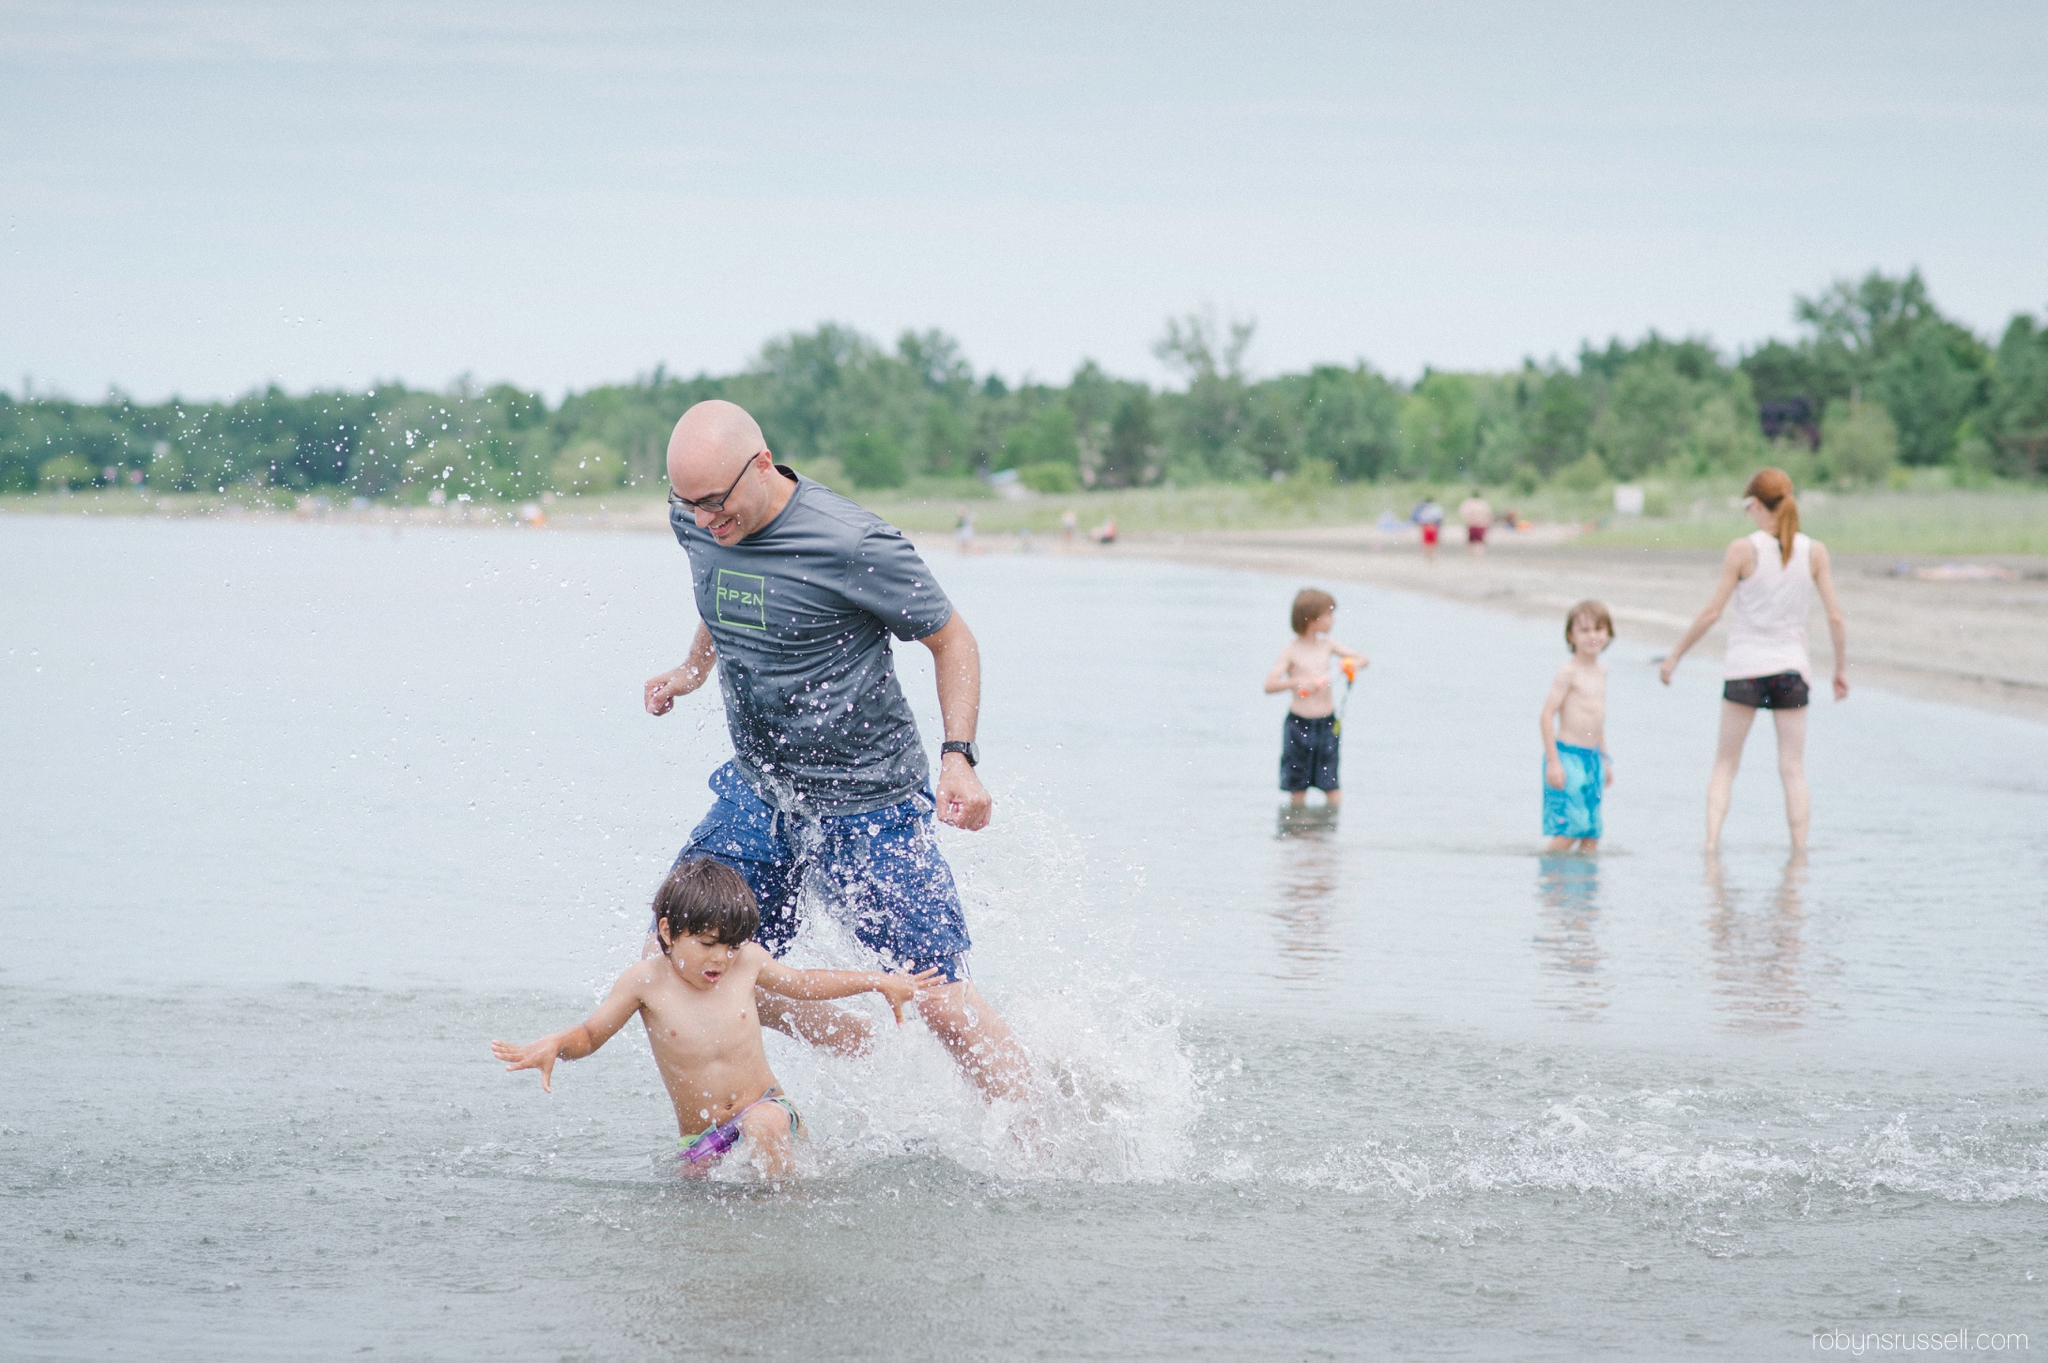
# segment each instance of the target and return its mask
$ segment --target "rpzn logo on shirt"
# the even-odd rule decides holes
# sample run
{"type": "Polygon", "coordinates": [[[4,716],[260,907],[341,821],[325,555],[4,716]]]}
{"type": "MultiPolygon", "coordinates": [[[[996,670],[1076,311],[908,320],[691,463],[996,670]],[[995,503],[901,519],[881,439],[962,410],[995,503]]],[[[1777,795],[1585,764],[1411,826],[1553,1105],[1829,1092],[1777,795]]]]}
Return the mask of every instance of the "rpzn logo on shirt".
{"type": "Polygon", "coordinates": [[[765,630],[765,578],[760,575],[743,574],[720,568],[716,575],[714,589],[715,614],[721,624],[747,629],[765,630]]]}

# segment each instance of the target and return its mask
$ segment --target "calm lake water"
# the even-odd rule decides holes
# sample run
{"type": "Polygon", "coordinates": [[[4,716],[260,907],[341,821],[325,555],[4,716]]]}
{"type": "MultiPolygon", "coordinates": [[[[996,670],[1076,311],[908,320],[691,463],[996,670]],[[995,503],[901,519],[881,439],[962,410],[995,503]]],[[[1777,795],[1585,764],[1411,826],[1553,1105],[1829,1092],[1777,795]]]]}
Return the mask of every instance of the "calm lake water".
{"type": "MultiPolygon", "coordinates": [[[[1689,665],[1669,692],[1626,634],[1612,650],[1608,847],[1597,863],[1539,857],[1537,707],[1563,649],[1559,628],[1339,583],[1338,635],[1373,658],[1348,707],[1342,821],[1289,826],[1274,785],[1282,701],[1259,694],[1297,582],[1099,556],[933,554],[985,651],[984,772],[999,802],[991,831],[943,836],[967,890],[980,985],[1013,1019],[1046,1073],[1045,1160],[1029,1160],[914,1023],[856,1062],[770,1038],[771,1058],[813,1128],[802,1177],[772,1189],[733,1167],[703,1185],[670,1174],[675,1122],[637,1035],[561,1071],[551,1099],[486,1049],[575,1021],[636,951],[650,890],[707,801],[703,780],[729,749],[714,693],[657,722],[639,708],[642,680],[681,659],[694,625],[682,552],[660,536],[0,519],[7,778],[0,786],[0,1016],[11,1044],[0,1099],[0,1353],[17,1358],[1279,1357],[1813,1357],[1816,1331],[2022,1331],[2048,1349],[2048,727],[1865,691],[1813,714],[1814,849],[1789,867],[1768,729],[1756,733],[1717,866],[1697,852],[1718,690],[1711,663],[1689,665]]],[[[935,745],[928,654],[908,646],[898,664],[935,745]]],[[[853,959],[824,920],[799,946],[811,964],[853,959]]]]}

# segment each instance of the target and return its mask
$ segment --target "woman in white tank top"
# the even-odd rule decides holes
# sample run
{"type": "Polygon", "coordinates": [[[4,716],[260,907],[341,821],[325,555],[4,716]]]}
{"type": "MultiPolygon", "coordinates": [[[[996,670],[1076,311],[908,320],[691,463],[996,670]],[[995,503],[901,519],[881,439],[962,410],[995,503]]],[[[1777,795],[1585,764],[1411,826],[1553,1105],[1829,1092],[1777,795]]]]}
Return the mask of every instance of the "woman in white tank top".
{"type": "Polygon", "coordinates": [[[1732,598],[1734,610],[1724,654],[1724,684],[1719,740],[1708,796],[1706,850],[1716,851],[1744,744],[1759,707],[1773,712],[1791,842],[1796,854],[1806,848],[1811,802],[1802,764],[1811,672],[1805,628],[1812,593],[1817,588],[1826,611],[1834,658],[1833,693],[1838,701],[1848,697],[1845,620],[1834,591],[1827,550],[1798,530],[1798,512],[1790,477],[1769,467],[1756,474],[1746,487],[1744,505],[1759,529],[1729,545],[1714,596],[1661,666],[1660,679],[1668,686],[1682,656],[1713,627],[1732,598]]]}

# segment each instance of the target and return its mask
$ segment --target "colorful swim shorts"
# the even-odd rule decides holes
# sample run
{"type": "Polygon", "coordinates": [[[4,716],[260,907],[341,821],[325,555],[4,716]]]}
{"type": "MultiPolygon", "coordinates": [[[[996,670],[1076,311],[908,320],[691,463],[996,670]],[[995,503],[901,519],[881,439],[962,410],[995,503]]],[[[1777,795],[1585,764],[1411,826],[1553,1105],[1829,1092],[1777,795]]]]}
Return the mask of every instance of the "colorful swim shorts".
{"type": "Polygon", "coordinates": [[[1556,746],[1565,777],[1563,789],[1552,788],[1548,781],[1546,758],[1543,782],[1543,831],[1545,836],[1578,839],[1599,839],[1602,834],[1601,804],[1604,784],[1603,760],[1600,751],[1558,742],[1556,746]]]}
{"type": "Polygon", "coordinates": [[[971,945],[953,876],[935,841],[932,797],[923,791],[891,807],[860,814],[801,818],[780,813],[765,803],[729,761],[712,774],[709,784],[717,798],[675,860],[709,857],[740,872],[756,896],[762,921],[755,939],[778,957],[786,951],[800,927],[799,900],[806,889],[847,924],[856,939],[882,957],[890,968],[915,973],[937,965],[948,984],[967,977],[965,955],[971,945]]]}

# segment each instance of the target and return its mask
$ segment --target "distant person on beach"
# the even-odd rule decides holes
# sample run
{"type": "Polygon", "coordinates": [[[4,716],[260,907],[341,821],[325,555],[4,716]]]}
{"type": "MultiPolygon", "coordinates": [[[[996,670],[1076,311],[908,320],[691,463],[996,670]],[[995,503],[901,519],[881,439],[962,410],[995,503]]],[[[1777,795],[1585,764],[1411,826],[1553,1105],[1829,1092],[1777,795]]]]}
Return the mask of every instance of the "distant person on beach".
{"type": "Polygon", "coordinates": [[[1113,545],[1117,541],[1119,530],[1116,519],[1112,515],[1105,518],[1104,522],[1091,532],[1091,539],[1097,544],[1103,546],[1113,545]]]}
{"type": "Polygon", "coordinates": [[[1599,601],[1586,599],[1569,608],[1565,624],[1565,640],[1572,655],[1555,675],[1538,717],[1544,752],[1543,823],[1550,853],[1595,853],[1603,828],[1601,808],[1605,788],[1614,782],[1613,762],[1603,743],[1607,671],[1600,657],[1615,637],[1610,611],[1599,601]]]}
{"type": "MultiPolygon", "coordinates": [[[[933,819],[972,832],[989,824],[992,802],[976,771],[981,659],[975,637],[904,534],[851,501],[775,462],[753,417],[732,403],[712,399],[691,407],[678,422],[668,448],[671,526],[689,558],[699,622],[686,662],[645,682],[644,707],[657,717],[718,674],[734,755],[709,778],[715,801],[677,857],[678,863],[707,856],[741,872],[756,896],[761,922],[755,938],[772,956],[786,952],[795,937],[806,898],[834,914],[863,946],[897,970],[941,973],[919,998],[918,1014],[986,1098],[1022,1098],[1029,1063],[1008,1027],[967,976],[969,938],[953,874],[937,847],[933,819]],[[918,729],[893,667],[892,637],[930,649],[944,733],[936,789],[918,729]]],[[[869,1042],[864,1020],[821,1004],[788,1002],[764,993],[757,999],[762,1022],[809,1041],[856,1053],[869,1042]]],[[[644,954],[660,952],[656,927],[650,925],[644,954]]]]}
{"type": "Polygon", "coordinates": [[[1078,517],[1076,511],[1071,508],[1066,508],[1061,515],[1060,524],[1063,547],[1069,548],[1073,545],[1078,525],[1078,517]]]}
{"type": "Polygon", "coordinates": [[[901,1024],[903,1006],[939,974],[936,966],[917,974],[793,969],[782,966],[752,938],[761,923],[754,896],[741,874],[706,857],[675,865],[653,900],[661,954],[642,958],[619,975],[608,996],[584,1022],[524,1046],[493,1040],[492,1052],[511,1071],[538,1069],[547,1093],[556,1059],[579,1060],[595,1052],[637,1013],[646,1028],[651,1052],[675,1109],[680,1133],[682,1172],[701,1176],[743,1138],[761,1172],[774,1178],[790,1172],[791,1139],[800,1128],[800,1116],[767,1064],[756,1006],[756,989],[780,998],[825,1001],[873,991],[884,996],[901,1024]]]}
{"type": "Polygon", "coordinates": [[[1493,519],[1492,509],[1478,488],[1474,488],[1471,495],[1459,505],[1458,514],[1466,530],[1469,555],[1476,558],[1484,557],[1486,536],[1493,519]]]}
{"type": "Polygon", "coordinates": [[[965,555],[975,553],[976,545],[976,528],[974,518],[970,511],[963,507],[959,511],[956,526],[956,536],[959,552],[965,555]]]}
{"type": "Polygon", "coordinates": [[[1339,729],[1329,661],[1334,657],[1342,660],[1348,678],[1369,663],[1365,655],[1331,639],[1336,608],[1334,598],[1319,589],[1307,588],[1298,593],[1290,610],[1290,624],[1297,636],[1283,648],[1263,687],[1265,693],[1291,692],[1289,710],[1283,725],[1283,748],[1280,761],[1280,784],[1294,806],[1304,805],[1309,788],[1321,789],[1330,808],[1341,805],[1339,777],[1339,729]]]}
{"type": "Polygon", "coordinates": [[[1411,520],[1420,527],[1422,542],[1427,560],[1433,562],[1436,556],[1442,522],[1445,518],[1444,508],[1430,495],[1426,494],[1411,512],[1411,520]]]}
{"type": "Polygon", "coordinates": [[[1773,712],[1791,843],[1795,853],[1806,847],[1810,821],[1810,793],[1802,765],[1812,673],[1805,629],[1812,589],[1819,589],[1834,651],[1833,695],[1844,701],[1851,690],[1846,669],[1846,620],[1836,597],[1826,548],[1799,531],[1799,517],[1792,481],[1782,470],[1767,467],[1754,475],[1745,488],[1743,506],[1759,529],[1729,545],[1713,597],[1660,667],[1660,678],[1667,687],[1684,654],[1714,626],[1732,596],[1735,610],[1724,653],[1724,684],[1718,745],[1708,789],[1706,850],[1717,850],[1744,744],[1759,708],[1773,712]]]}

